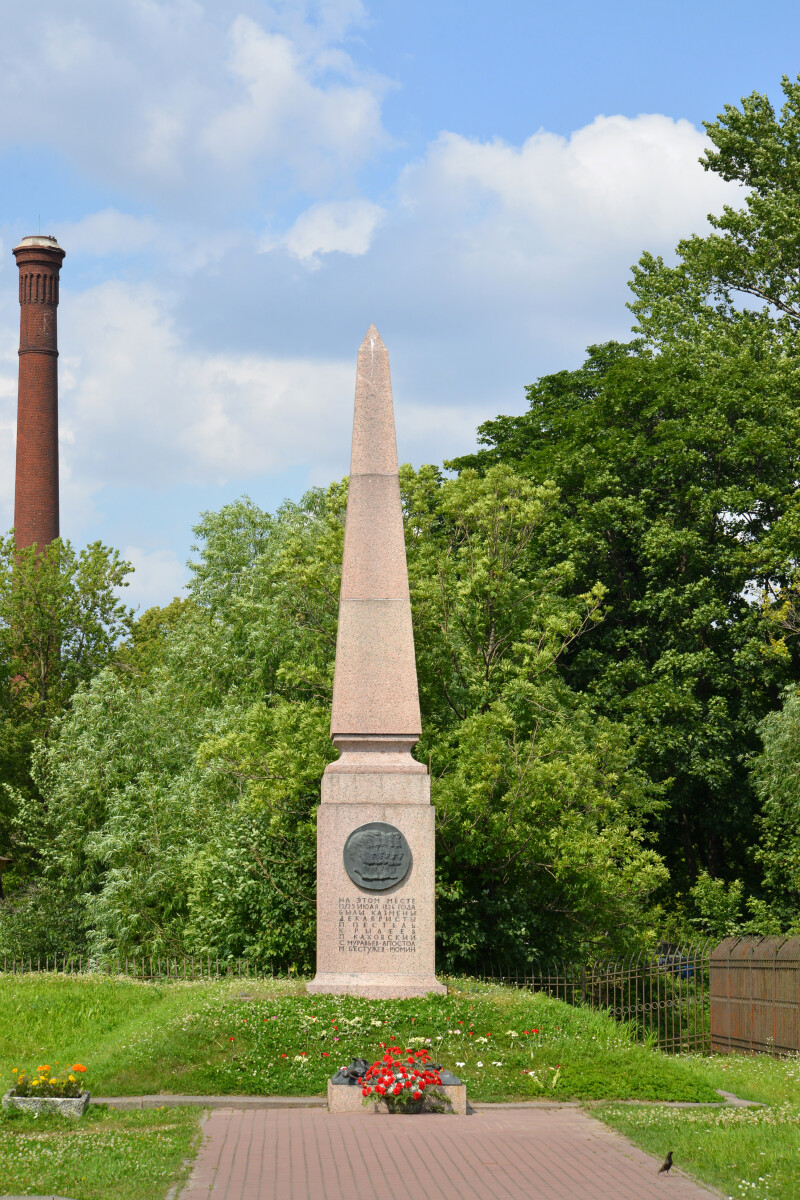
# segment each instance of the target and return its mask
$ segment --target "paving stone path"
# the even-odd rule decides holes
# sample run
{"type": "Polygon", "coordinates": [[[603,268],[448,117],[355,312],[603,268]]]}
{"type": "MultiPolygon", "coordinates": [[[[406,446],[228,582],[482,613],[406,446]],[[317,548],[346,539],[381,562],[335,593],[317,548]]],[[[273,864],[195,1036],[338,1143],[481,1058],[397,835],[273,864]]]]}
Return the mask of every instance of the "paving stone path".
{"type": "Polygon", "coordinates": [[[719,1200],[720,1194],[674,1172],[668,1176],[656,1174],[659,1163],[579,1108],[480,1110],[467,1117],[441,1116],[390,1117],[375,1115],[332,1115],[321,1108],[240,1110],[218,1109],[205,1118],[203,1144],[188,1183],[180,1194],[180,1200],[488,1200],[664,1200],[719,1200]]]}

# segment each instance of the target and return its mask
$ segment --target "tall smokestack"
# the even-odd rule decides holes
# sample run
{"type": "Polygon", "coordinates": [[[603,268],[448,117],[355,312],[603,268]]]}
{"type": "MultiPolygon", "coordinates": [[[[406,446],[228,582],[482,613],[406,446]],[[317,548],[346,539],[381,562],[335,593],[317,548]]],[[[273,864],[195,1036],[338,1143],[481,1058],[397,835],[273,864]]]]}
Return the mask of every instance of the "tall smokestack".
{"type": "Polygon", "coordinates": [[[58,399],[57,360],[57,312],[60,268],[65,254],[53,236],[36,235],[25,237],[13,251],[19,270],[19,297],[21,309],[16,459],[15,510],[14,518],[16,543],[20,548],[35,544],[42,548],[59,536],[58,399]]]}

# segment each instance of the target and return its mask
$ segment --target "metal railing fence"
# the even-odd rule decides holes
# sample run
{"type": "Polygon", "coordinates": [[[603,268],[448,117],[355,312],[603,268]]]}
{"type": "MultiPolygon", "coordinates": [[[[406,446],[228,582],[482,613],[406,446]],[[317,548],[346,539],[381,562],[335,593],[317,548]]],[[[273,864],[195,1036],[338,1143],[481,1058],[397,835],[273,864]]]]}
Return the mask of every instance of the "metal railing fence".
{"type": "Polygon", "coordinates": [[[545,993],[573,1005],[583,1005],[607,1011],[620,1021],[630,1024],[641,1041],[650,1041],[667,1052],[710,1051],[709,959],[714,942],[710,941],[693,946],[662,945],[656,953],[638,952],[621,959],[577,964],[568,962],[530,963],[523,966],[502,965],[490,959],[475,966],[470,973],[477,979],[545,993]]]}
{"type": "Polygon", "coordinates": [[[227,959],[208,955],[186,956],[100,956],[59,955],[51,956],[13,958],[9,957],[1,959],[0,974],[28,974],[40,972],[54,972],[67,975],[100,974],[125,977],[148,982],[186,981],[225,978],[260,979],[292,978],[303,977],[293,968],[287,968],[243,957],[227,959]]]}

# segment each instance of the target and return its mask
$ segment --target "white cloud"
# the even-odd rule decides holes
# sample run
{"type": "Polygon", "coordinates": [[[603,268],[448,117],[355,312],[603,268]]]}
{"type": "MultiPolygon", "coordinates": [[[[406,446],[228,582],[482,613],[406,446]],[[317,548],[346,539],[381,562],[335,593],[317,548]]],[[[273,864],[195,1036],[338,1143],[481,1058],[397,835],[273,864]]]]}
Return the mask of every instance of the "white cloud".
{"type": "Polygon", "coordinates": [[[26,142],[51,145],[81,171],[182,215],[220,213],[226,204],[239,204],[266,180],[280,179],[281,187],[316,189],[363,164],[386,139],[381,120],[381,101],[387,83],[374,74],[361,71],[339,43],[364,14],[360,4],[332,3],[313,16],[300,4],[263,9],[261,23],[243,14],[231,0],[122,0],[110,6],[93,0],[39,0],[33,8],[12,7],[4,15],[0,60],[0,145],[17,145],[22,131],[26,142]]]}
{"type": "Polygon", "coordinates": [[[383,139],[379,108],[374,89],[353,80],[321,86],[315,77],[336,67],[343,74],[351,74],[352,62],[339,52],[334,60],[329,52],[318,55],[303,55],[298,46],[282,34],[268,33],[249,18],[239,16],[231,27],[229,68],[238,85],[239,98],[211,120],[201,134],[201,143],[224,168],[233,169],[257,159],[281,164],[282,169],[289,168],[303,186],[314,188],[367,158],[383,139]]]}
{"type": "Polygon", "coordinates": [[[127,546],[121,553],[122,559],[130,563],[135,572],[128,578],[128,586],[119,590],[120,598],[127,605],[141,612],[154,605],[167,605],[172,598],[180,596],[187,581],[188,573],[184,564],[180,562],[172,550],[160,549],[149,551],[133,546],[127,546]]]}
{"type": "MultiPolygon", "coordinates": [[[[253,255],[253,240],[235,223],[204,236],[190,220],[137,217],[112,209],[88,215],[61,234],[68,253],[59,319],[61,352],[62,484],[66,510],[88,514],[102,489],[231,483],[292,470],[321,485],[347,471],[356,349],[365,328],[375,319],[391,354],[401,458],[432,462],[469,450],[481,419],[525,408],[524,387],[545,371],[574,366],[588,343],[627,335],[631,320],[624,306],[629,265],[646,249],[668,255],[679,239],[704,228],[706,212],[741,202],[740,192],[698,166],[704,136],[687,122],[649,115],[599,118],[567,139],[540,131],[519,146],[444,133],[400,176],[395,196],[379,205],[366,196],[346,201],[328,198],[305,209],[272,244],[271,252],[253,255]],[[70,293],[68,267],[84,255],[106,252],[112,265],[120,244],[168,261],[173,277],[139,285],[116,280],[70,293]]],[[[16,380],[16,287],[6,287],[0,305],[0,524],[10,525],[16,380]]],[[[145,603],[170,601],[179,559],[165,550],[143,561],[145,603]]],[[[231,89],[242,93],[225,110],[233,123],[249,121],[265,94],[245,89],[240,76],[231,89]]],[[[327,34],[317,31],[315,45],[295,39],[286,70],[322,50],[327,34]]],[[[119,539],[152,546],[146,531],[119,539]]]]}
{"type": "Polygon", "coordinates": [[[301,214],[294,223],[282,241],[290,253],[310,264],[317,265],[319,254],[339,252],[357,256],[366,254],[370,247],[375,230],[384,215],[384,209],[364,199],[315,205],[301,214]]]}
{"type": "Polygon", "coordinates": [[[454,133],[443,133],[430,148],[423,163],[407,168],[401,181],[401,195],[406,206],[459,216],[459,227],[493,224],[497,233],[524,233],[524,245],[533,241],[603,254],[610,238],[616,245],[677,238],[731,197],[732,187],[713,174],[705,173],[697,163],[706,139],[690,122],[653,114],[633,118],[600,116],[568,139],[541,130],[517,148],[499,140],[477,143],[454,133]]]}
{"type": "Polygon", "coordinates": [[[210,354],[182,343],[164,298],[154,288],[113,282],[85,290],[61,316],[62,361],[61,392],[62,421],[71,443],[63,451],[74,472],[92,480],[95,488],[117,484],[158,487],[183,483],[224,482],[307,463],[336,443],[345,446],[349,393],[352,389],[352,369],[349,364],[261,355],[210,354]]]}

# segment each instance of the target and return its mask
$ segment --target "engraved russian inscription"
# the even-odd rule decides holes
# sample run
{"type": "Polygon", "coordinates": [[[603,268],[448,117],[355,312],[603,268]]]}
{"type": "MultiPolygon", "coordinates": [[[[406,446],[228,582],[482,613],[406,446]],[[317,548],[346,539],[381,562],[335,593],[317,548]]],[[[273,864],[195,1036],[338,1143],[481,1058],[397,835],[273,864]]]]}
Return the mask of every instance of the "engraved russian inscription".
{"type": "Polygon", "coordinates": [[[414,953],[416,949],[416,908],[414,898],[388,897],[339,897],[338,948],[340,953],[414,953]]]}
{"type": "Polygon", "coordinates": [[[346,840],[343,854],[345,868],[350,879],[358,886],[369,891],[384,891],[402,882],[410,870],[412,859],[410,848],[402,832],[391,825],[383,822],[372,822],[363,825],[354,830],[346,840]]]}

